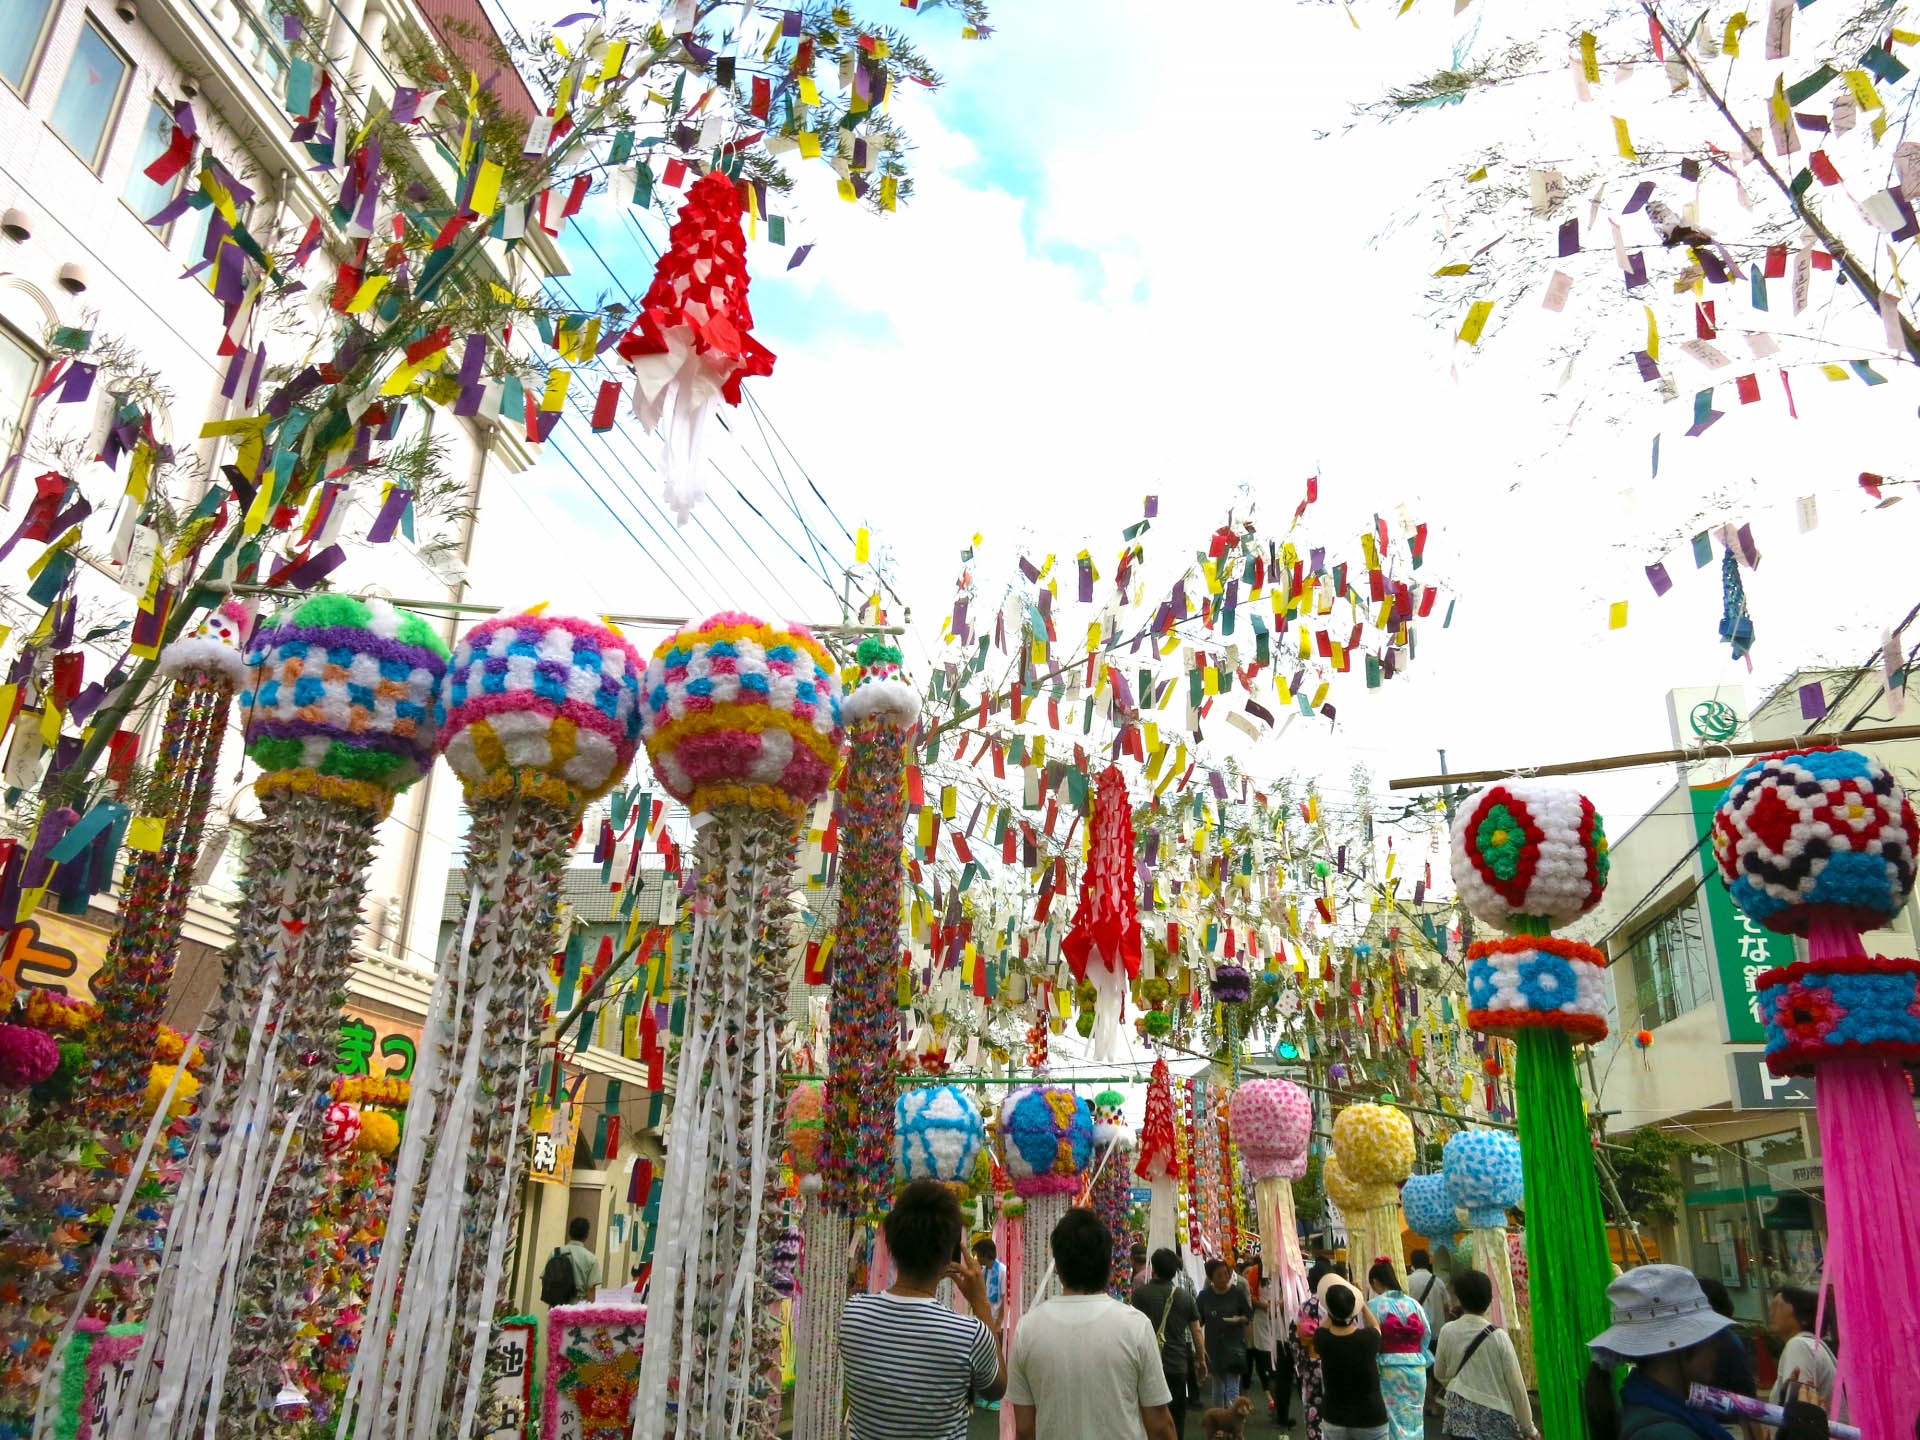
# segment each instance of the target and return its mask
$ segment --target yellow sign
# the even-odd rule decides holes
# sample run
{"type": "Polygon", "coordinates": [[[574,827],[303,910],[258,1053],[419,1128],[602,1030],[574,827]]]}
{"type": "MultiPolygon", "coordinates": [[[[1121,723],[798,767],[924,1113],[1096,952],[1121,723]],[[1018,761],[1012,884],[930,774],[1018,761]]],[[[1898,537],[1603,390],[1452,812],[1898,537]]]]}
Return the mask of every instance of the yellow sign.
{"type": "Polygon", "coordinates": [[[532,1150],[528,1178],[537,1182],[565,1186],[570,1183],[580,1124],[579,1107],[570,1101],[555,1107],[535,1103],[530,1124],[532,1150]]]}

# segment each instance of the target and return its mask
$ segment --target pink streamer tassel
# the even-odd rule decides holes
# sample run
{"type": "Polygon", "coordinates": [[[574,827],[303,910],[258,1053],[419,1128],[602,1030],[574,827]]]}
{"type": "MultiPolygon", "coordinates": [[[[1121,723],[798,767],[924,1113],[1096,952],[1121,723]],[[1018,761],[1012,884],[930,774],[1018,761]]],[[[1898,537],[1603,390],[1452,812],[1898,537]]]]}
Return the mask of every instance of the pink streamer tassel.
{"type": "MultiPolygon", "coordinates": [[[[1007,1268],[1007,1281],[1003,1288],[1002,1330],[1005,1352],[1010,1353],[1014,1336],[1022,1311],[1022,1285],[1020,1279],[1024,1271],[1024,1216],[1004,1219],[1003,1257],[1007,1268]]],[[[1014,1406],[1003,1401],[999,1411],[999,1440],[1016,1440],[1014,1406]]]]}
{"type": "MultiPolygon", "coordinates": [[[[1828,1236],[1827,1271],[1832,1280],[1842,1342],[1838,1352],[1838,1379],[1850,1422],[1868,1437],[1912,1436],[1920,1405],[1920,1310],[1913,1301],[1920,1289],[1920,1141],[1911,1088],[1901,1064],[1884,1059],[1839,1059],[1817,1066],[1816,1101],[1825,1165],[1828,1236]]],[[[1816,920],[1810,935],[1809,952],[1814,961],[1864,953],[1858,934],[1849,928],[1816,920]]]]}

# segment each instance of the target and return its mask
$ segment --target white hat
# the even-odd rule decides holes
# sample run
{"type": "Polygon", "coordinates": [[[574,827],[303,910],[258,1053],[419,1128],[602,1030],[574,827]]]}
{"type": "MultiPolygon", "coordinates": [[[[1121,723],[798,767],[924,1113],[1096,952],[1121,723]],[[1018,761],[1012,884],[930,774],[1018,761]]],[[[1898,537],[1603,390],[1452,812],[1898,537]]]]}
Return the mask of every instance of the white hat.
{"type": "Polygon", "coordinates": [[[1613,1325],[1587,1343],[1599,1361],[1621,1364],[1643,1358],[1690,1349],[1734,1324],[1732,1320],[1713,1311],[1695,1275],[1680,1266],[1651,1263],[1626,1272],[1609,1285],[1607,1293],[1613,1308],[1613,1325]]]}

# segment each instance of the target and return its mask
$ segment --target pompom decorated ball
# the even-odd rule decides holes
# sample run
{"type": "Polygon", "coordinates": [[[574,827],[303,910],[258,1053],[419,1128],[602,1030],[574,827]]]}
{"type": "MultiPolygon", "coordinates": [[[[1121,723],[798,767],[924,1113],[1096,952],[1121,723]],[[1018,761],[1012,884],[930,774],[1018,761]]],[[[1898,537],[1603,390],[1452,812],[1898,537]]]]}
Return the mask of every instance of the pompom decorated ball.
{"type": "Polygon", "coordinates": [[[1092,1102],[1095,1142],[1102,1146],[1129,1138],[1124,1123],[1125,1097],[1118,1091],[1109,1089],[1094,1096],[1092,1102]]]}
{"type": "Polygon", "coordinates": [[[825,1137],[823,1092],[818,1085],[803,1084],[796,1087],[790,1096],[784,1114],[787,1151],[802,1189],[811,1192],[821,1187],[820,1162],[825,1137]]]}
{"type": "Polygon", "coordinates": [[[1396,1186],[1410,1175],[1417,1154],[1412,1122],[1405,1112],[1392,1107],[1364,1103],[1346,1106],[1334,1119],[1332,1137],[1342,1167],[1349,1177],[1364,1184],[1396,1186]]]}
{"type": "Polygon", "coordinates": [[[840,688],[832,658],[806,628],[725,611],[676,634],[656,648],[643,685],[642,725],[647,751],[667,791],[697,814],[721,805],[739,805],[801,817],[831,782],[844,738],[840,688]]]}
{"type": "Polygon", "coordinates": [[[1401,1188],[1401,1203],[1407,1227],[1434,1242],[1444,1244],[1451,1240],[1458,1228],[1456,1210],[1444,1175],[1438,1174],[1412,1175],[1401,1188]]]}
{"type": "Polygon", "coordinates": [[[1342,1213],[1355,1214],[1376,1203],[1378,1187],[1357,1180],[1345,1169],[1338,1152],[1331,1152],[1325,1158],[1322,1171],[1322,1182],[1325,1195],[1342,1213]]]}
{"type": "Polygon", "coordinates": [[[1452,872],[1461,897],[1475,916],[1501,930],[1513,931],[1520,916],[1564,924],[1593,908],[1603,896],[1610,864],[1602,821],[1589,800],[1576,791],[1546,781],[1506,780],[1487,787],[1470,797],[1454,825],[1452,872]]]}
{"type": "Polygon", "coordinates": [[[1443,1171],[1452,1204],[1467,1211],[1468,1225],[1477,1228],[1505,1226],[1507,1209],[1522,1203],[1524,1188],[1519,1138],[1509,1132],[1487,1129],[1471,1129],[1458,1132],[1448,1139],[1443,1150],[1443,1171]]]}
{"type": "Polygon", "coordinates": [[[901,651],[879,635],[862,638],[856,653],[856,668],[852,671],[841,709],[842,719],[849,729],[871,722],[889,724],[903,730],[910,729],[918,720],[921,707],[920,696],[904,676],[901,651]]]}
{"type": "Polygon", "coordinates": [[[1714,857],[1732,898],[1753,920],[1775,931],[1806,936],[1813,920],[1824,914],[1862,931],[1881,927],[1904,906],[1915,881],[1915,851],[1920,839],[1912,806],[1887,769],[1867,754],[1828,749],[1775,754],[1745,768],[1730,784],[1712,825],[1714,857]]]}
{"type": "Polygon", "coordinates": [[[361,1124],[356,1140],[356,1148],[363,1152],[389,1157],[397,1151],[400,1141],[400,1124],[394,1115],[375,1109],[362,1109],[361,1124]]]}
{"type": "Polygon", "coordinates": [[[1605,956],[1593,946],[1554,936],[1516,936],[1475,943],[1468,948],[1468,1022],[1471,1029],[1509,1035],[1530,1027],[1558,1028],[1577,1041],[1596,1042],[1607,1036],[1605,956]]]}
{"type": "Polygon", "coordinates": [[[1239,1004],[1247,1002],[1251,998],[1252,988],[1251,976],[1245,967],[1233,962],[1222,962],[1215,967],[1211,985],[1213,998],[1221,1004],[1239,1004]]]}
{"type": "Polygon", "coordinates": [[[206,613],[193,630],[165,647],[158,657],[158,672],[171,679],[197,673],[217,677],[237,690],[245,685],[248,671],[246,644],[253,617],[242,602],[230,598],[206,613]]]}
{"type": "Polygon", "coordinates": [[[328,1107],[322,1121],[321,1140],[324,1153],[329,1156],[337,1156],[355,1148],[362,1122],[358,1106],[336,1101],[328,1107]]]}
{"type": "Polygon", "coordinates": [[[61,1062],[60,1045],[52,1035],[31,1026],[0,1024],[0,1087],[23,1089],[42,1083],[54,1074],[61,1062]]]}
{"type": "Polygon", "coordinates": [[[985,1144],[985,1124],[977,1105],[957,1085],[907,1088],[895,1103],[895,1179],[902,1185],[922,1178],[963,1186],[971,1182],[976,1161],[985,1144]]]}
{"type": "Polygon", "coordinates": [[[1003,1165],[1011,1179],[1013,1190],[1022,1196],[1075,1192],[1093,1154],[1093,1117],[1088,1103],[1069,1090],[1046,1085],[1016,1089],[1003,1104],[999,1128],[1003,1165]]]}
{"type": "Polygon", "coordinates": [[[1251,1179],[1299,1179],[1305,1174],[1312,1123],[1311,1103],[1302,1087],[1283,1079],[1261,1078],[1242,1082],[1229,1103],[1230,1134],[1240,1150],[1251,1179]]]}
{"type": "Polygon", "coordinates": [[[522,614],[485,621],[468,632],[455,650],[444,687],[445,755],[471,799],[517,791],[542,796],[563,809],[575,809],[610,790],[623,777],[638,747],[641,664],[637,653],[625,639],[598,622],[559,616],[522,614]]]}
{"type": "Polygon", "coordinates": [[[251,686],[240,695],[248,755],[264,771],[257,788],[309,791],[383,811],[431,766],[439,734],[441,681],[447,670],[448,647],[427,622],[380,599],[328,594],[306,600],[257,631],[247,653],[251,686]]]}
{"type": "MultiPolygon", "coordinates": [[[[1775,931],[1806,936],[1821,924],[1843,931],[1879,929],[1904,907],[1915,880],[1916,821],[1911,804],[1885,767],[1867,755],[1844,749],[1778,753],[1747,767],[1732,781],[1715,817],[1712,834],[1715,859],[1731,896],[1753,921],[1775,931]]],[[[1920,1063],[1920,960],[1834,952],[1831,939],[1815,937],[1815,958],[1766,971],[1754,982],[1766,1026],[1768,1067],[1776,1074],[1808,1073],[1822,1060],[1881,1058],[1920,1063]]]]}
{"type": "MultiPolygon", "coordinates": [[[[168,1113],[171,1118],[182,1118],[192,1113],[194,1106],[194,1097],[200,1089],[200,1081],[189,1072],[181,1072],[168,1113]]],[[[173,1081],[177,1067],[170,1065],[155,1065],[150,1068],[146,1092],[146,1103],[150,1110],[157,1109],[165,1095],[167,1088],[173,1081]]]]}

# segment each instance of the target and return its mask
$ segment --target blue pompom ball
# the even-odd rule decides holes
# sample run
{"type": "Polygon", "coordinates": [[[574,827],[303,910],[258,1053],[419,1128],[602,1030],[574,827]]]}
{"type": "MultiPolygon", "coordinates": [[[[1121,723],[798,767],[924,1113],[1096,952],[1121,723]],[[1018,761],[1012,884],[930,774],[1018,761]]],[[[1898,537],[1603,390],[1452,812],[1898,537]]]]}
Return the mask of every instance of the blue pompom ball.
{"type": "Polygon", "coordinates": [[[1459,1229],[1455,1206],[1444,1174],[1424,1174],[1410,1177],[1401,1189],[1401,1204],[1408,1228],[1436,1243],[1446,1244],[1459,1229]]]}
{"type": "Polygon", "coordinates": [[[902,1185],[922,1178],[961,1184],[970,1177],[985,1141],[984,1121],[976,1104],[956,1085],[908,1089],[896,1101],[894,1157],[896,1180],[902,1185]]]}
{"type": "Polygon", "coordinates": [[[1469,1228],[1505,1226],[1507,1209],[1522,1202],[1524,1192],[1520,1143],[1514,1135],[1500,1130],[1474,1129],[1456,1133],[1444,1144],[1443,1165],[1447,1187],[1453,1204],[1467,1211],[1469,1228]]]}

